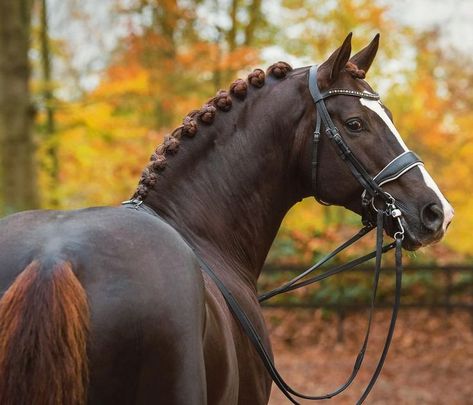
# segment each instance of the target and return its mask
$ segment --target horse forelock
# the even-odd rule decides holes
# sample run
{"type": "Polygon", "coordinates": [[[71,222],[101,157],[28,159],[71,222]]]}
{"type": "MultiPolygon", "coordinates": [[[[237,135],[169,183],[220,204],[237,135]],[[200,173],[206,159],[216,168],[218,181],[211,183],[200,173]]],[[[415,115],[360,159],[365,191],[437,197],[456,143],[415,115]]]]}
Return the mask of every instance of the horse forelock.
{"type": "Polygon", "coordinates": [[[240,78],[234,81],[230,86],[229,90],[219,90],[215,96],[210,99],[198,110],[194,110],[187,114],[183,121],[182,125],[173,130],[173,132],[165,137],[163,143],[158,146],[152,155],[148,164],[143,171],[137,188],[133,197],[142,200],[146,197],[149,191],[156,183],[159,179],[159,175],[166,167],[168,157],[177,153],[180,145],[180,141],[183,136],[193,138],[198,132],[199,128],[199,124],[207,126],[212,124],[218,111],[227,112],[232,109],[233,99],[243,100],[247,97],[248,91],[248,86],[259,88],[263,87],[266,81],[266,77],[269,76],[279,79],[284,79],[293,69],[287,62],[280,61],[268,67],[266,73],[261,69],[255,69],[248,75],[246,81],[240,78]]]}

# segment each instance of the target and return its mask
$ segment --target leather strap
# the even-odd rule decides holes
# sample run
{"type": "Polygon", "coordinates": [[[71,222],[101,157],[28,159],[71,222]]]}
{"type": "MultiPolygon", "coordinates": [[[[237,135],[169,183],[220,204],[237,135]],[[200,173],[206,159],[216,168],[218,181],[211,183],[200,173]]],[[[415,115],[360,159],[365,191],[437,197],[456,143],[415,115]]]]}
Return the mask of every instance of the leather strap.
{"type": "Polygon", "coordinates": [[[390,324],[382,353],[379,360],[376,368],[365,390],[360,398],[357,402],[357,405],[361,405],[367,397],[374,386],[380,374],[386,358],[394,333],[397,317],[399,310],[402,285],[402,273],[403,269],[402,262],[402,239],[395,239],[395,264],[396,277],[395,296],[395,300],[393,304],[390,324]]]}
{"type": "MultiPolygon", "coordinates": [[[[396,257],[400,259],[396,263],[397,267],[396,269],[402,272],[400,257],[401,247],[401,240],[397,241],[383,247],[383,223],[384,213],[379,211],[377,215],[377,226],[376,251],[345,264],[336,266],[324,272],[319,275],[306,280],[297,282],[301,277],[299,276],[292,280],[283,287],[264,294],[259,297],[260,302],[264,301],[276,295],[297,289],[320,281],[334,275],[351,269],[354,267],[375,257],[376,259],[372,293],[368,323],[363,342],[355,361],[352,372],[344,384],[330,393],[320,396],[304,396],[303,398],[307,399],[318,400],[331,398],[339,394],[349,387],[356,377],[361,367],[368,344],[371,328],[378,284],[381,268],[381,260],[382,254],[396,247],[396,257]]],[[[366,389],[357,404],[361,404],[364,400],[374,385],[380,373],[385,360],[394,331],[395,320],[399,309],[400,303],[401,285],[400,280],[396,285],[396,298],[393,307],[393,312],[394,320],[392,319],[381,357],[366,389]]],[[[300,275],[307,275],[325,262],[334,255],[330,254],[300,275]]],[[[346,243],[335,249],[339,252],[347,247],[346,243]]],[[[359,236],[359,232],[351,240],[359,236]]],[[[298,396],[297,392],[292,394],[298,396]]]]}
{"type": "MultiPolygon", "coordinates": [[[[277,288],[258,296],[259,302],[263,302],[275,296],[297,288],[302,285],[296,284],[299,281],[320,268],[324,264],[341,252],[359,240],[374,229],[372,225],[363,227],[360,231],[338,247],[332,252],[321,259],[309,268],[288,282],[277,288]],[[297,287],[292,288],[295,284],[297,287]]],[[[339,272],[337,270],[333,275],[339,272]]],[[[305,286],[312,283],[304,284],[305,286]]],[[[341,271],[347,270],[345,268],[341,271]]],[[[317,280],[313,282],[320,281],[321,280],[317,280]]],[[[368,258],[363,261],[369,260],[368,258]]]]}

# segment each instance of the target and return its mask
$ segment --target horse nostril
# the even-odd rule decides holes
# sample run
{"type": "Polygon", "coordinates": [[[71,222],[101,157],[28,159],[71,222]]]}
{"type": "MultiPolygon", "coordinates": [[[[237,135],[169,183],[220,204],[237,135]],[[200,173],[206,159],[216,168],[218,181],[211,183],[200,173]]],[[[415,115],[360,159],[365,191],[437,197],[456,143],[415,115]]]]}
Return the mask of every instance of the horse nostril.
{"type": "Polygon", "coordinates": [[[421,211],[421,221],[424,226],[429,230],[436,232],[442,228],[444,217],[443,211],[441,207],[434,203],[431,203],[424,206],[421,211]]]}

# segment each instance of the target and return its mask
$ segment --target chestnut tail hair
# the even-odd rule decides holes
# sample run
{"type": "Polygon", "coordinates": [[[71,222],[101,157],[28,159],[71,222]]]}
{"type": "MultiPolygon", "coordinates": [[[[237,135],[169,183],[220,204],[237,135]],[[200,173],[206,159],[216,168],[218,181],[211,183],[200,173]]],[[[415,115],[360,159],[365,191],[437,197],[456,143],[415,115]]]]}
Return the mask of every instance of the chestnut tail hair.
{"type": "Polygon", "coordinates": [[[46,266],[34,260],[16,279],[0,300],[0,404],[5,405],[29,404],[34,405],[85,405],[87,395],[88,371],[86,349],[89,321],[89,309],[85,291],[74,274],[70,263],[61,260],[50,266],[46,266]]]}

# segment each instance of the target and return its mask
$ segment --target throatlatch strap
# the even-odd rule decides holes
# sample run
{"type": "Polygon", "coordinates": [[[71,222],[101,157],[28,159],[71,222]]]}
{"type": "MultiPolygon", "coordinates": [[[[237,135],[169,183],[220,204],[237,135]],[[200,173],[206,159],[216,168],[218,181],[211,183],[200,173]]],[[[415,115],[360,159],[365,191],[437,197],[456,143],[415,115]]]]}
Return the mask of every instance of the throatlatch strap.
{"type": "Polygon", "coordinates": [[[320,139],[321,121],[319,114],[317,115],[316,126],[313,134],[312,147],[312,157],[311,170],[312,188],[315,199],[320,203],[324,205],[328,205],[318,198],[318,194],[317,187],[318,183],[317,179],[318,159],[318,148],[320,139]]]}

